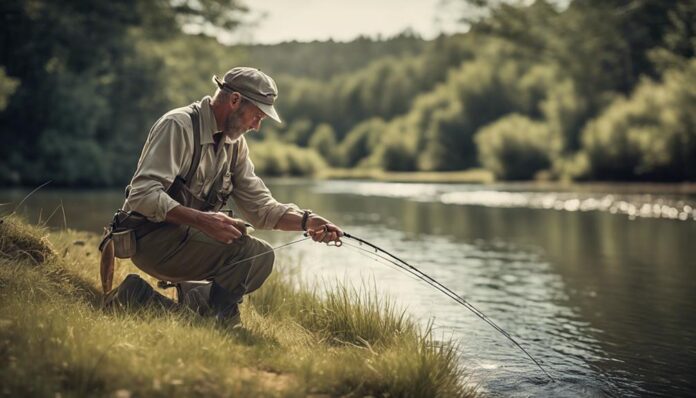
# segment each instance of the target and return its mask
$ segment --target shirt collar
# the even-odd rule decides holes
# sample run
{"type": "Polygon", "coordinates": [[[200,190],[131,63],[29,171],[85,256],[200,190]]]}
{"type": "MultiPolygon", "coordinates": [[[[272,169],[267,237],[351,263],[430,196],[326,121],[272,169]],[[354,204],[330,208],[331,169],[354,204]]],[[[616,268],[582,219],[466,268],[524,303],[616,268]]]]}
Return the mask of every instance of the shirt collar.
{"type": "MultiPolygon", "coordinates": [[[[200,101],[200,105],[202,121],[201,144],[214,144],[213,134],[218,131],[214,113],[211,105],[213,100],[210,96],[206,96],[200,101]]],[[[225,144],[232,144],[233,140],[225,135],[225,144]]]]}

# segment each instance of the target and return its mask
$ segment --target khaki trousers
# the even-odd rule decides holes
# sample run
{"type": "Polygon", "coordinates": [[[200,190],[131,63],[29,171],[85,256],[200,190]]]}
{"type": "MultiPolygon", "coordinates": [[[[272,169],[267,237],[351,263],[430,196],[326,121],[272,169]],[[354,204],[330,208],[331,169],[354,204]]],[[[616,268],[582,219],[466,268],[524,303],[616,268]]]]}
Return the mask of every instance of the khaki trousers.
{"type": "Polygon", "coordinates": [[[219,285],[228,290],[237,301],[241,302],[243,295],[252,292],[260,287],[271,273],[275,257],[272,247],[265,241],[249,236],[244,236],[231,244],[225,244],[214,240],[196,229],[187,226],[167,224],[138,239],[136,255],[131,258],[137,267],[152,276],[170,282],[178,282],[196,280],[215,280],[219,285]],[[259,255],[249,260],[245,259],[259,255]]]}

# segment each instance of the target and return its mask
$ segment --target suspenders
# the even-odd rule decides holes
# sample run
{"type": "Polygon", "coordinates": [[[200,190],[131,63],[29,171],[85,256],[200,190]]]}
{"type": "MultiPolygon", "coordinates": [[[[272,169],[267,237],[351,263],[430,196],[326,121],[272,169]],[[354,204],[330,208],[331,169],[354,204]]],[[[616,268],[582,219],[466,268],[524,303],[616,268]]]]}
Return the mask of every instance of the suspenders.
{"type": "MultiPolygon", "coordinates": [[[[171,186],[167,191],[168,195],[181,203],[184,199],[179,197],[183,188],[190,188],[190,184],[200,164],[201,154],[202,150],[200,142],[200,123],[199,108],[194,105],[190,107],[188,112],[192,120],[194,141],[194,149],[190,169],[185,177],[177,176],[171,186]]],[[[207,211],[215,208],[219,205],[217,197],[222,184],[225,173],[223,172],[220,176],[213,184],[205,200],[202,210],[207,211]]],[[[232,155],[228,167],[228,171],[234,182],[234,168],[237,162],[239,150],[239,140],[233,144],[232,155]]],[[[221,207],[226,204],[227,197],[223,198],[221,207]]]]}

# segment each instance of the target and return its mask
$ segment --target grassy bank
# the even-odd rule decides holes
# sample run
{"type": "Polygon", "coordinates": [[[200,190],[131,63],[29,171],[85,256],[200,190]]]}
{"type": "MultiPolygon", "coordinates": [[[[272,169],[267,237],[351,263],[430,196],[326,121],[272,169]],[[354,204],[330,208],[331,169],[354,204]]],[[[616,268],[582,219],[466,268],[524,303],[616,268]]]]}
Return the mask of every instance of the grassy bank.
{"type": "MultiPolygon", "coordinates": [[[[16,396],[246,396],[362,396],[463,397],[474,396],[475,392],[466,386],[452,344],[436,341],[392,305],[374,293],[362,293],[350,288],[339,288],[322,295],[293,281],[292,273],[286,271],[281,258],[272,278],[242,305],[243,328],[230,329],[191,314],[166,312],[153,308],[135,312],[109,313],[101,310],[101,295],[98,290],[98,253],[96,249],[97,236],[75,231],[52,233],[9,216],[0,223],[0,381],[3,395],[16,396]]],[[[121,281],[128,272],[137,272],[128,261],[119,261],[115,281],[121,281]]]]}

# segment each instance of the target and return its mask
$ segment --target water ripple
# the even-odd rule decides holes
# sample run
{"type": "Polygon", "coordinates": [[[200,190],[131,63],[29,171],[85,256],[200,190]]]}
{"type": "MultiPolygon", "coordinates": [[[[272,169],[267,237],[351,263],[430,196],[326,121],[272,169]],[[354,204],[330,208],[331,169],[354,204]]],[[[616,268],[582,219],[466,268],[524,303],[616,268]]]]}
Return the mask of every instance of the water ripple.
{"type": "Polygon", "coordinates": [[[623,195],[607,194],[603,195],[591,194],[552,192],[545,193],[527,192],[479,191],[473,192],[454,192],[442,193],[439,197],[439,201],[446,204],[469,205],[475,205],[491,207],[519,207],[567,211],[571,212],[580,211],[599,211],[627,215],[631,218],[662,218],[682,220],[696,220],[696,207],[694,203],[662,197],[656,197],[652,195],[623,195]]]}
{"type": "Polygon", "coordinates": [[[448,184],[427,184],[331,181],[317,186],[315,190],[322,193],[400,198],[423,202],[435,202],[456,205],[468,205],[503,208],[527,208],[577,212],[598,211],[626,215],[630,218],[662,218],[678,220],[696,220],[696,200],[662,194],[623,194],[592,192],[557,192],[519,191],[504,186],[496,188],[480,185],[448,184]]]}

